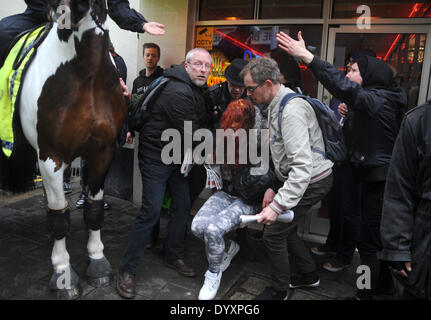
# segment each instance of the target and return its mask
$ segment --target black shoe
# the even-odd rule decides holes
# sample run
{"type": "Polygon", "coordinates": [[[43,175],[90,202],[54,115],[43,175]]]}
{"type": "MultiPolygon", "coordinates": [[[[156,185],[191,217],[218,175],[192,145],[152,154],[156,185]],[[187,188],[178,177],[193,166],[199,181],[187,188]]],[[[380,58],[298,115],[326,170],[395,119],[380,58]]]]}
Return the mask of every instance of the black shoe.
{"type": "Polygon", "coordinates": [[[329,254],[336,254],[336,253],[329,245],[325,244],[322,245],[313,247],[310,250],[313,254],[321,256],[329,254]]]}
{"type": "Polygon", "coordinates": [[[259,295],[255,296],[252,300],[287,300],[288,296],[287,294],[287,290],[280,291],[276,290],[271,287],[266,287],[259,295]]]}
{"type": "Polygon", "coordinates": [[[296,275],[291,278],[291,282],[289,286],[291,289],[302,287],[318,287],[320,284],[320,280],[318,276],[315,272],[310,272],[308,273],[301,273],[296,275]]]}
{"type": "Polygon", "coordinates": [[[129,274],[125,272],[120,272],[120,270],[117,274],[117,282],[116,284],[117,290],[120,296],[125,298],[130,299],[134,298],[136,294],[136,279],[134,275],[129,274]]]}
{"type": "Polygon", "coordinates": [[[196,275],[196,273],[193,268],[189,267],[185,264],[184,260],[180,259],[176,259],[178,260],[169,261],[165,260],[165,264],[166,266],[175,270],[180,274],[187,277],[195,277],[196,275]]]}
{"type": "Polygon", "coordinates": [[[345,262],[341,259],[338,257],[334,257],[336,258],[329,259],[331,260],[323,264],[323,269],[324,269],[331,272],[338,272],[343,270],[349,267],[350,265],[350,264],[345,262]]]}

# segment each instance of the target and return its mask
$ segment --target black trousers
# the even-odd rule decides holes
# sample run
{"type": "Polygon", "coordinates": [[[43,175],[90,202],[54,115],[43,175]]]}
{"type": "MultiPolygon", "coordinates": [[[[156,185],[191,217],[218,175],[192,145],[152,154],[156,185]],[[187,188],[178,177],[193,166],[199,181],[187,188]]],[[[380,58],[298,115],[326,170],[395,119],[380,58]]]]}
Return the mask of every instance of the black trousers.
{"type": "Polygon", "coordinates": [[[379,291],[386,291],[393,285],[392,278],[388,266],[383,262],[378,259],[377,254],[382,248],[380,233],[380,225],[382,214],[383,199],[385,186],[385,181],[362,181],[361,218],[361,227],[359,240],[357,246],[360,256],[361,265],[365,265],[369,267],[371,272],[371,289],[358,290],[358,297],[365,299],[370,298],[379,291]]]}
{"type": "Polygon", "coordinates": [[[327,197],[330,228],[327,239],[326,244],[337,253],[337,257],[346,263],[351,263],[357,243],[360,230],[361,208],[361,185],[354,180],[351,165],[347,163],[339,165],[333,167],[334,183],[327,197]]]}

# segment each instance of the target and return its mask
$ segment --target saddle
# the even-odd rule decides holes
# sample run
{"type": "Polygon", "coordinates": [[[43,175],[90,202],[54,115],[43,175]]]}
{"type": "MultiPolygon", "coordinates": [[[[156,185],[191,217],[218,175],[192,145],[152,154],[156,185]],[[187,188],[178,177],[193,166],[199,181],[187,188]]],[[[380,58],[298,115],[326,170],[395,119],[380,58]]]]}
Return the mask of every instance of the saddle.
{"type": "Polygon", "coordinates": [[[42,43],[51,27],[51,24],[46,24],[20,34],[12,45],[10,50],[0,71],[0,136],[2,151],[9,159],[14,149],[14,136],[16,139],[18,127],[16,124],[19,119],[18,109],[19,107],[19,98],[21,90],[21,86],[23,78],[33,58],[38,46],[42,43]]]}

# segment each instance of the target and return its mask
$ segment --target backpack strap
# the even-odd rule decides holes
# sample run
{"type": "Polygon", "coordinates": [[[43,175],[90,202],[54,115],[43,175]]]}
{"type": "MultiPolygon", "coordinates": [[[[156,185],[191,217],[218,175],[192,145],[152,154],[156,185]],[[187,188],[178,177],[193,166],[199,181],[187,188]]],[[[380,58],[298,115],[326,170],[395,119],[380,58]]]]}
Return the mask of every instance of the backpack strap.
{"type": "Polygon", "coordinates": [[[278,128],[271,140],[272,144],[274,142],[276,138],[277,138],[281,135],[282,119],[283,112],[286,105],[290,100],[296,97],[301,97],[301,95],[297,93],[293,92],[294,93],[289,93],[284,96],[281,101],[278,114],[278,128]]]}
{"type": "MultiPolygon", "coordinates": [[[[271,139],[271,143],[274,143],[275,139],[281,136],[282,120],[283,112],[285,107],[290,100],[297,97],[302,98],[308,102],[312,107],[314,112],[316,113],[313,101],[307,96],[298,93],[292,92],[294,93],[289,93],[284,96],[280,104],[278,115],[278,129],[271,139]]],[[[322,155],[326,160],[327,158],[326,152],[319,149],[313,148],[311,145],[311,151],[322,155]]]]}
{"type": "Polygon", "coordinates": [[[150,86],[147,90],[149,90],[149,92],[145,97],[141,105],[140,110],[145,111],[147,111],[153,97],[159,93],[164,86],[170,79],[170,78],[162,76],[160,76],[153,81],[150,86]]]}

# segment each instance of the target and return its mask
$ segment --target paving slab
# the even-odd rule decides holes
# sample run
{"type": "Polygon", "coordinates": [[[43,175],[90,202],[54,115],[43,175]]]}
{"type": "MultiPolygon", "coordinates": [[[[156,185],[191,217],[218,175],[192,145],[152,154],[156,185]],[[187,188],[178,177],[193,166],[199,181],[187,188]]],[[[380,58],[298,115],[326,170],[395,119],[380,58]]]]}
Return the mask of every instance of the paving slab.
{"type": "MultiPolygon", "coordinates": [[[[47,300],[56,299],[54,293],[49,290],[48,283],[52,272],[51,255],[53,243],[47,232],[43,192],[34,190],[25,195],[13,196],[0,196],[0,284],[0,299],[32,300],[36,299],[47,300]]],[[[79,184],[75,181],[72,185],[73,192],[67,196],[70,206],[72,226],[66,242],[72,265],[80,277],[83,300],[123,300],[116,292],[115,277],[118,269],[121,265],[131,229],[140,208],[127,201],[110,196],[105,196],[111,208],[105,211],[105,219],[101,234],[105,254],[113,269],[114,281],[111,285],[101,288],[95,288],[88,285],[85,278],[85,271],[87,263],[87,250],[88,232],[82,218],[82,209],[75,209],[75,203],[80,194],[79,184]]],[[[140,264],[137,279],[137,300],[196,300],[203,282],[208,265],[203,241],[192,234],[190,227],[193,217],[189,216],[187,232],[185,236],[185,260],[196,269],[197,276],[193,278],[184,277],[164,265],[164,247],[170,215],[164,211],[161,215],[161,225],[159,239],[154,247],[146,251],[140,264]]],[[[223,274],[219,291],[215,299],[250,300],[270,284],[270,268],[261,237],[261,229],[250,230],[244,229],[227,235],[240,244],[241,249],[228,268],[223,274]]],[[[289,292],[289,300],[323,300],[352,295],[355,291],[356,266],[360,263],[356,252],[351,267],[339,273],[331,273],[323,270],[321,266],[329,257],[314,257],[321,280],[321,286],[313,290],[296,289],[289,292]]],[[[308,248],[316,244],[307,242],[308,248]]],[[[194,211],[200,207],[195,202],[194,211]]],[[[292,263],[291,268],[293,274],[295,269],[292,263]]]]}

